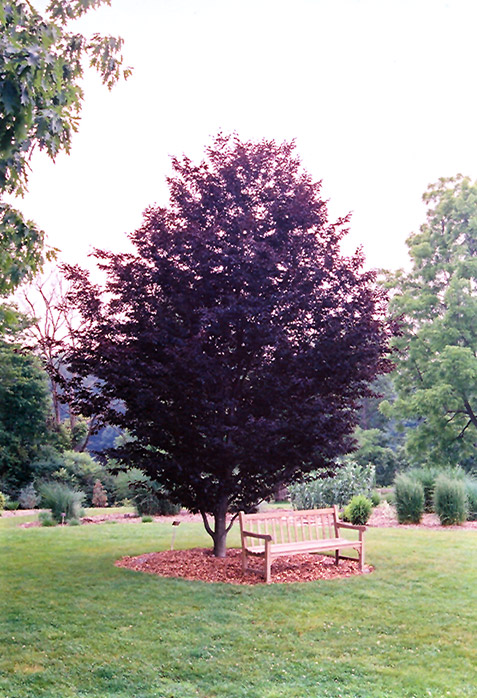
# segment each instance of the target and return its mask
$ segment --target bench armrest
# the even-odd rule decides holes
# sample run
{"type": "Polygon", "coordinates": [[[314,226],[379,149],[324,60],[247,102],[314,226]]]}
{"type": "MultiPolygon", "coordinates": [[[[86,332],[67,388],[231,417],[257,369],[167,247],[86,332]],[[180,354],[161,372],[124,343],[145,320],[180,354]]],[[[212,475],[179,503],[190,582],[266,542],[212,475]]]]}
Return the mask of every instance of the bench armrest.
{"type": "Polygon", "coordinates": [[[367,526],[363,525],[355,525],[348,523],[337,521],[337,524],[338,528],[343,528],[361,531],[362,532],[366,531],[367,526]]]}
{"type": "Polygon", "coordinates": [[[273,539],[271,535],[269,534],[260,534],[243,530],[242,532],[242,536],[245,537],[250,537],[259,539],[267,541],[272,541],[273,539]]]}

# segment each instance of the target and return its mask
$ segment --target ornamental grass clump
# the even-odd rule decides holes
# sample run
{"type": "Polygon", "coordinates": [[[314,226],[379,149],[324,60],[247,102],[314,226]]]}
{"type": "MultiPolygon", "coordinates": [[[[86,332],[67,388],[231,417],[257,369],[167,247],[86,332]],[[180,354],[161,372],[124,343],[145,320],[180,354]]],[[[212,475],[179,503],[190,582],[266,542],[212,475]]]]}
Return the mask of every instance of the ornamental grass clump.
{"type": "Polygon", "coordinates": [[[436,481],[434,492],[434,505],[435,511],[439,518],[441,525],[455,525],[462,524],[467,518],[467,501],[465,484],[462,479],[454,479],[445,474],[441,474],[436,481]]]}
{"type": "Polygon", "coordinates": [[[59,523],[73,519],[77,519],[80,517],[84,498],[84,493],[72,489],[62,483],[56,482],[43,483],[40,489],[42,504],[45,508],[50,509],[54,520],[59,523]]]}
{"type": "Polygon", "coordinates": [[[433,512],[434,494],[434,490],[436,479],[439,473],[438,469],[431,467],[423,467],[419,468],[411,468],[406,474],[412,479],[418,482],[422,485],[424,493],[424,511],[429,512],[433,512]]]}
{"type": "Polygon", "coordinates": [[[410,523],[417,524],[421,521],[424,510],[424,489],[421,483],[405,474],[401,474],[396,477],[395,484],[395,501],[398,520],[400,524],[410,523]]]}
{"type": "Polygon", "coordinates": [[[467,500],[467,519],[473,521],[477,520],[477,480],[472,477],[467,477],[465,480],[465,485],[467,500]]]}

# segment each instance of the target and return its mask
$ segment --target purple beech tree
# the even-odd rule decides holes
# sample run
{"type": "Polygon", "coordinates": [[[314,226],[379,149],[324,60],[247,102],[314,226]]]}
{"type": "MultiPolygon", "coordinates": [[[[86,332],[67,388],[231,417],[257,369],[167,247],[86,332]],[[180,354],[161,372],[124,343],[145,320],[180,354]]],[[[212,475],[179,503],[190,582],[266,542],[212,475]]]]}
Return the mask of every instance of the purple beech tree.
{"type": "Polygon", "coordinates": [[[125,465],[139,467],[168,490],[173,500],[202,515],[206,529],[213,539],[215,556],[225,556],[226,513],[249,508],[270,494],[279,482],[290,482],[312,469],[332,469],[335,458],[351,449],[358,401],[369,393],[369,385],[376,375],[389,369],[388,344],[391,331],[385,319],[385,299],[371,272],[362,271],[362,254],[349,258],[341,256],[338,243],[346,231],[347,217],[329,224],[326,205],[320,195],[320,184],[303,171],[292,143],[242,142],[236,137],[218,135],[198,166],[186,157],[173,160],[169,206],[148,208],[141,228],[129,236],[138,251],[134,254],[96,253],[101,268],[108,274],[104,290],[91,283],[86,272],[74,266],[66,270],[74,290],[70,298],[90,324],[68,359],[75,375],[78,410],[102,415],[103,421],[127,429],[132,438],[113,454],[125,465]],[[80,379],[95,375],[94,389],[86,389],[80,379]]]}

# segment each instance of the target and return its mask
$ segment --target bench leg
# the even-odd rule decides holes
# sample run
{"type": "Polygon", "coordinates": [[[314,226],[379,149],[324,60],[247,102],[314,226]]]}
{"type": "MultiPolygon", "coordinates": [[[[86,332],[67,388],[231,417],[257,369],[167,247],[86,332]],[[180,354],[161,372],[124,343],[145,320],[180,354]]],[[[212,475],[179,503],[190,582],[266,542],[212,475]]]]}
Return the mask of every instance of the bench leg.
{"type": "Polygon", "coordinates": [[[248,568],[248,558],[246,550],[244,546],[242,548],[242,569],[244,573],[247,572],[248,568]]]}
{"type": "Polygon", "coordinates": [[[362,573],[364,570],[364,557],[365,553],[364,546],[364,541],[361,541],[361,546],[359,549],[359,568],[362,573]]]}
{"type": "Polygon", "coordinates": [[[339,549],[336,549],[335,552],[335,564],[338,565],[339,563],[340,556],[339,553],[339,549]]]}
{"type": "Polygon", "coordinates": [[[265,582],[269,585],[271,582],[271,558],[270,545],[269,541],[265,541],[265,582]]]}

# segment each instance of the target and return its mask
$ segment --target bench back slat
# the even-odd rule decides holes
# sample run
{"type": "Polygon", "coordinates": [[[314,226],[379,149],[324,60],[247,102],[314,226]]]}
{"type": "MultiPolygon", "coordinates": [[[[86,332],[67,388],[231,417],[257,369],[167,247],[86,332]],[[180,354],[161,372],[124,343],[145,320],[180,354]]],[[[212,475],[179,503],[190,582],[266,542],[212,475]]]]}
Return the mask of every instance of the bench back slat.
{"type": "MultiPolygon", "coordinates": [[[[292,543],[333,538],[338,537],[337,518],[337,511],[335,507],[325,509],[301,511],[271,512],[252,514],[241,513],[240,518],[241,531],[249,531],[254,533],[271,535],[274,543],[292,543]]],[[[247,540],[247,547],[263,547],[263,540],[250,537],[247,540]]]]}

